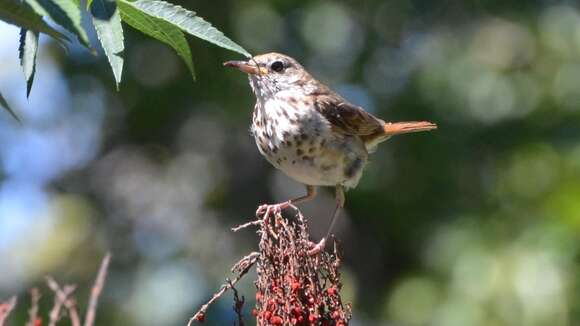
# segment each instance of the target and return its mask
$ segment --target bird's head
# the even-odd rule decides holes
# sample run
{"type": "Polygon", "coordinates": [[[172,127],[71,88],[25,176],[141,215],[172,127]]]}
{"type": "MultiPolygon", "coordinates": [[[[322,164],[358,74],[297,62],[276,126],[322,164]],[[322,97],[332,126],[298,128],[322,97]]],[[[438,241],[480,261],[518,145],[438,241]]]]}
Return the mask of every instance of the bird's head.
{"type": "Polygon", "coordinates": [[[299,91],[315,82],[308,72],[294,59],[286,55],[272,52],[255,56],[247,61],[229,61],[224,63],[224,66],[236,68],[248,74],[252,88],[257,96],[272,96],[281,91],[290,91],[294,90],[299,91]]]}

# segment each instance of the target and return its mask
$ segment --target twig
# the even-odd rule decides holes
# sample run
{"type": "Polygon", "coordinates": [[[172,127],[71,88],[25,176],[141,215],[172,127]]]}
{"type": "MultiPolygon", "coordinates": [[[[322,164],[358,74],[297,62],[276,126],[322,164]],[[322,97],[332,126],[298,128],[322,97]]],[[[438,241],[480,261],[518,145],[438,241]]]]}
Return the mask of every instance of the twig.
{"type": "Polygon", "coordinates": [[[103,259],[101,263],[97,277],[94,284],[92,288],[89,300],[89,304],[84,323],[84,326],[93,326],[96,314],[97,304],[98,306],[98,300],[104,286],[107,275],[108,266],[110,262],[111,254],[107,253],[103,259]]]}
{"type": "Polygon", "coordinates": [[[261,220],[256,220],[245,223],[232,228],[230,229],[234,232],[236,232],[242,229],[249,227],[250,226],[259,225],[264,222],[260,219],[261,220]]]}
{"type": "Polygon", "coordinates": [[[54,279],[48,276],[46,278],[49,288],[53,291],[55,295],[53,307],[49,315],[49,326],[55,326],[60,319],[61,311],[62,307],[68,299],[69,295],[70,295],[75,291],[75,286],[67,285],[62,291],[58,284],[54,279]]]}
{"type": "Polygon", "coordinates": [[[50,289],[57,295],[64,305],[68,312],[71,323],[72,326],[81,326],[80,319],[76,305],[76,300],[70,296],[75,290],[76,286],[72,285],[66,285],[62,290],[56,281],[52,277],[47,277],[47,282],[50,289]]]}
{"type": "Polygon", "coordinates": [[[33,288],[30,290],[31,300],[31,306],[28,312],[29,316],[29,318],[26,324],[26,326],[35,326],[36,322],[38,318],[38,303],[40,299],[40,292],[37,288],[33,288]]]}
{"type": "Polygon", "coordinates": [[[16,297],[14,296],[5,302],[1,303],[0,304],[0,326],[3,326],[4,324],[11,312],[14,308],[16,304],[16,297]]]}
{"type": "Polygon", "coordinates": [[[232,291],[233,289],[234,295],[234,304],[233,308],[238,318],[238,326],[244,326],[243,316],[242,312],[243,310],[243,306],[245,302],[245,298],[243,295],[241,299],[240,300],[237,289],[232,285],[231,286],[232,291]]]}
{"type": "MultiPolygon", "coordinates": [[[[73,298],[68,298],[65,302],[65,307],[67,308],[71,322],[71,326],[80,326],[81,324],[80,317],[77,308],[76,304],[76,300],[73,298]]],[[[67,287],[65,285],[65,291],[67,287]]]]}
{"type": "Polygon", "coordinates": [[[211,304],[222,296],[226,291],[234,286],[249,270],[257,261],[259,254],[254,252],[249,255],[242,258],[239,262],[235,264],[232,270],[236,270],[240,269],[238,275],[232,280],[227,280],[205,305],[203,305],[193,317],[191,317],[187,325],[190,326],[197,321],[202,322],[204,321],[207,310],[211,304]]]}
{"type": "Polygon", "coordinates": [[[238,261],[231,269],[231,272],[241,274],[244,270],[248,269],[255,263],[259,256],[259,252],[252,252],[238,261]]]}

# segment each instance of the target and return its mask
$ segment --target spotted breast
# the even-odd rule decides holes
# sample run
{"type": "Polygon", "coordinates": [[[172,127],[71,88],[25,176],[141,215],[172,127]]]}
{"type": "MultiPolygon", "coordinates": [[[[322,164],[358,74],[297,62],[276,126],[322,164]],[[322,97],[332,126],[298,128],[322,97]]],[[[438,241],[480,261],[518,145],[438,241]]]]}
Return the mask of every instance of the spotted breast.
{"type": "Polygon", "coordinates": [[[329,186],[342,185],[349,188],[356,186],[361,176],[363,168],[367,161],[368,155],[363,142],[359,137],[332,132],[332,125],[316,108],[314,103],[309,101],[309,97],[299,96],[292,91],[280,91],[270,97],[258,98],[253,115],[253,123],[251,129],[260,152],[269,162],[292,178],[307,185],[319,186],[329,186]]]}

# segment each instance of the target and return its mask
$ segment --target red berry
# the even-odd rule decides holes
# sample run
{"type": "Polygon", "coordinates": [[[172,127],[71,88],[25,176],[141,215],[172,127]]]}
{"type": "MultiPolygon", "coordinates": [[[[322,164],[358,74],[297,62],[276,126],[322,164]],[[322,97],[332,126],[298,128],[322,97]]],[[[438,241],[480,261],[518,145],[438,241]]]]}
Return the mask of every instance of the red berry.
{"type": "Polygon", "coordinates": [[[299,307],[293,307],[292,309],[292,313],[296,316],[298,316],[302,314],[302,309],[299,307]]]}
{"type": "Polygon", "coordinates": [[[270,323],[272,323],[274,325],[282,325],[283,323],[283,319],[279,316],[272,316],[270,319],[270,323]]]}
{"type": "Polygon", "coordinates": [[[263,297],[262,293],[258,291],[256,294],[256,301],[260,302],[263,297]]]}
{"type": "Polygon", "coordinates": [[[292,290],[295,291],[301,287],[299,286],[301,286],[299,282],[293,282],[291,286],[292,290]]]}
{"type": "Polygon", "coordinates": [[[334,311],[333,313],[332,311],[332,318],[335,320],[340,318],[340,313],[338,311],[334,311]]]}
{"type": "Polygon", "coordinates": [[[257,309],[253,308],[251,311],[251,313],[254,317],[258,316],[259,313],[257,309]]]}
{"type": "Polygon", "coordinates": [[[266,320],[270,320],[270,319],[272,315],[273,314],[269,311],[265,311],[263,315],[263,319],[266,320]]]}
{"type": "Polygon", "coordinates": [[[194,320],[199,322],[202,323],[205,321],[205,314],[203,313],[201,313],[197,315],[194,320]]]}
{"type": "Polygon", "coordinates": [[[301,315],[297,317],[298,324],[299,323],[303,323],[304,319],[305,318],[301,315]]]}
{"type": "Polygon", "coordinates": [[[313,323],[317,321],[318,319],[318,317],[314,315],[309,315],[308,320],[309,318],[309,322],[313,323]]]}
{"type": "Polygon", "coordinates": [[[327,293],[332,296],[335,295],[336,295],[337,292],[336,289],[337,288],[331,287],[327,289],[327,293]]]}
{"type": "Polygon", "coordinates": [[[40,318],[36,318],[34,321],[34,326],[42,326],[42,319],[40,318]]]}

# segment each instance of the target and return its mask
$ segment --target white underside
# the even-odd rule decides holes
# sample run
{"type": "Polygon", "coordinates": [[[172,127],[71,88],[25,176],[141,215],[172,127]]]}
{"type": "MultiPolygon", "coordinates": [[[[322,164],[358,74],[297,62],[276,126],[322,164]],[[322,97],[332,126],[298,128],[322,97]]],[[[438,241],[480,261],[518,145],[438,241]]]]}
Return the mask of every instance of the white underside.
{"type": "MultiPolygon", "coordinates": [[[[318,186],[329,186],[342,185],[348,188],[356,186],[362,174],[363,169],[366,164],[368,155],[363,143],[358,137],[345,136],[332,132],[328,121],[317,112],[314,108],[298,110],[286,101],[265,101],[258,115],[264,114],[269,117],[268,121],[276,120],[276,122],[266,123],[266,132],[269,136],[268,148],[278,148],[276,153],[269,151],[264,152],[258,147],[263,156],[271,163],[290,177],[304,184],[318,186]],[[313,160],[304,160],[296,154],[295,136],[304,133],[311,135],[316,133],[317,128],[319,135],[318,140],[325,139],[324,146],[317,146],[317,151],[312,153],[304,152],[313,160]],[[300,121],[298,123],[289,123],[289,119],[280,119],[283,109],[290,118],[300,121]],[[293,142],[290,146],[285,146],[283,142],[289,140],[293,142]],[[355,162],[356,169],[352,169],[355,162]]],[[[303,143],[309,143],[310,137],[303,143]]],[[[289,94],[279,94],[283,96],[289,94]]]]}

